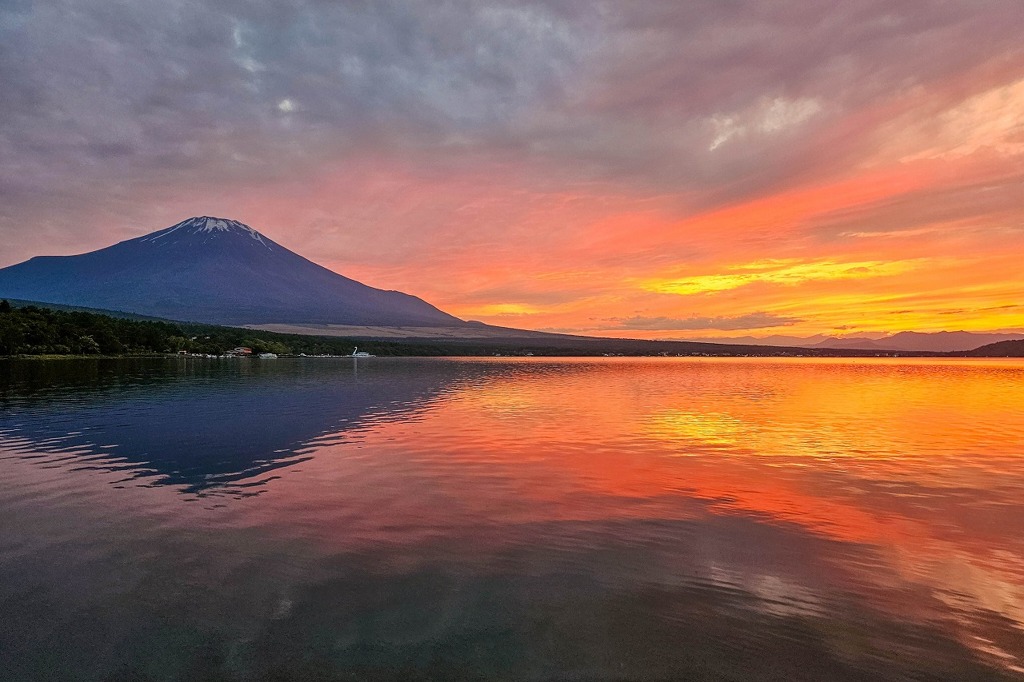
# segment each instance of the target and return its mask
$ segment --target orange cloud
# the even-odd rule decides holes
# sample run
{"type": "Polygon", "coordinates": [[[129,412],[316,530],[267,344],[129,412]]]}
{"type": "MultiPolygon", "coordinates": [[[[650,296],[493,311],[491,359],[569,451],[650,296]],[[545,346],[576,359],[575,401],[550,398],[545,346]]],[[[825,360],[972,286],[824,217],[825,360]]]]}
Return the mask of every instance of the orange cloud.
{"type": "Polygon", "coordinates": [[[858,279],[878,277],[900,273],[921,265],[910,261],[869,261],[837,262],[833,260],[801,261],[794,259],[779,260],[764,260],[744,264],[727,266],[724,274],[709,274],[681,278],[655,279],[644,281],[639,285],[645,290],[660,293],[688,295],[726,291],[756,283],[795,285],[823,280],[858,279]]]}

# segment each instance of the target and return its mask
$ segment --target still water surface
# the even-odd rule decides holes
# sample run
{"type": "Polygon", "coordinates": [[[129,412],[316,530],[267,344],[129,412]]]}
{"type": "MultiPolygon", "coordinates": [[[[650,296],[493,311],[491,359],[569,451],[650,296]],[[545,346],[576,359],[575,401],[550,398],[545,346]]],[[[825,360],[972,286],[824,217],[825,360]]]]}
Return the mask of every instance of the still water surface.
{"type": "Polygon", "coordinates": [[[5,679],[316,680],[1024,679],[1024,363],[1017,361],[768,360],[752,359],[453,360],[376,358],[255,361],[150,360],[0,363],[0,676],[5,679]]]}

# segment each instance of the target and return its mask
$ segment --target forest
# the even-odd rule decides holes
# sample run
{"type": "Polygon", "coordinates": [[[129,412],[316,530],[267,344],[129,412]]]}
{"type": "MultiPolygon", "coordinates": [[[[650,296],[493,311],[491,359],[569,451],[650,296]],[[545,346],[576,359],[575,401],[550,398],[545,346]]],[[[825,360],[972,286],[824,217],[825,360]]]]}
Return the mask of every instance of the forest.
{"type": "MultiPolygon", "coordinates": [[[[356,346],[378,356],[588,356],[611,355],[642,356],[667,355],[856,357],[876,355],[873,350],[803,349],[766,346],[724,345],[695,342],[553,336],[527,339],[519,337],[480,339],[467,338],[390,340],[289,334],[250,329],[142,318],[124,313],[106,314],[95,312],[0,300],[0,356],[105,356],[174,354],[183,351],[196,354],[220,355],[238,346],[251,348],[254,354],[273,353],[280,355],[349,355],[356,346]]],[[[972,351],[948,353],[922,352],[889,352],[889,356],[961,356],[996,357],[1024,355],[1024,340],[984,346],[972,351]]]]}
{"type": "Polygon", "coordinates": [[[313,355],[350,353],[357,342],[364,349],[379,355],[442,354],[440,349],[404,346],[398,343],[355,341],[351,339],[283,334],[255,330],[208,325],[124,318],[84,311],[58,310],[34,305],[16,306],[3,299],[0,303],[0,356],[27,355],[144,355],[186,352],[217,355],[239,346],[250,347],[254,353],[301,354],[313,355]]]}

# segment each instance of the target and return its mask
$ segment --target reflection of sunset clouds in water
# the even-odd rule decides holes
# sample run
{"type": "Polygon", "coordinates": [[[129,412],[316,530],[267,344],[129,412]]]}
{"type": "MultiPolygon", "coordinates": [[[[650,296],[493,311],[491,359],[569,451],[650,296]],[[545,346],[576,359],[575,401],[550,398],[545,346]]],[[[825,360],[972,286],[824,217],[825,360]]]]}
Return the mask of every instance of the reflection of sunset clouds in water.
{"type": "MultiPolygon", "coordinates": [[[[994,363],[855,361],[675,361],[670,369],[654,370],[652,362],[622,360],[597,366],[592,372],[542,378],[526,376],[460,394],[460,401],[431,414],[430,420],[452,425],[474,420],[460,405],[488,420],[477,459],[493,473],[508,468],[522,485],[515,493],[530,501],[515,513],[528,517],[564,513],[571,518],[692,517],[695,508],[671,503],[680,495],[705,502],[702,514],[744,515],[770,523],[793,524],[821,537],[872,550],[873,563],[837,565],[837,571],[870,596],[888,574],[889,590],[924,589],[931,597],[968,618],[958,624],[969,646],[977,646],[993,613],[1024,629],[1024,510],[1018,494],[1024,486],[1024,415],[1016,399],[1024,368],[994,363]]],[[[788,584],[779,576],[765,576],[745,582],[750,593],[788,584]]],[[[941,605],[918,604],[914,609],[921,617],[942,619],[941,605]]],[[[881,601],[876,606],[900,616],[906,604],[881,601]]]]}
{"type": "MultiPolygon", "coordinates": [[[[743,422],[730,415],[721,413],[700,413],[681,411],[667,411],[651,415],[649,430],[654,438],[663,441],[679,440],[697,445],[722,445],[737,446],[753,436],[752,430],[746,427],[743,422]]],[[[683,450],[678,455],[687,456],[687,452],[683,450]]]]}
{"type": "MultiPolygon", "coordinates": [[[[192,539],[196,528],[217,528],[201,555],[242,562],[225,570],[277,575],[269,618],[301,629],[332,601],[311,591],[309,571],[344,593],[351,570],[364,570],[362,593],[391,595],[392,579],[454,580],[429,606],[395,593],[395,619],[426,619],[424,628],[451,628],[483,593],[506,600],[504,609],[529,608],[547,618],[557,602],[610,628],[608,608],[629,611],[632,631],[649,622],[682,636],[696,621],[750,638],[749,647],[783,646],[771,628],[796,628],[798,647],[821,641],[835,656],[898,657],[916,669],[951,653],[953,640],[1008,671],[1024,658],[1024,407],[1020,397],[1024,368],[1020,362],[670,359],[380,360],[354,374],[349,365],[280,362],[241,382],[175,383],[106,394],[91,407],[24,407],[1,438],[10,490],[31,490],[58,502],[51,511],[31,506],[32,496],[14,497],[17,510],[52,516],[52,522],[35,521],[33,537],[137,537],[149,518],[192,539]],[[143,427],[183,410],[185,405],[196,433],[186,454],[164,446],[143,427]],[[225,450],[239,432],[238,405],[263,421],[233,458],[225,450]],[[261,549],[238,556],[237,533],[256,539],[261,549]],[[451,611],[443,626],[417,609],[451,611]],[[222,488],[203,488],[206,475],[232,483],[222,488]],[[117,525],[115,533],[94,534],[96,523],[117,525]]],[[[565,615],[557,637],[575,637],[584,624],[565,615]]],[[[517,633],[524,623],[511,614],[503,624],[517,633]]],[[[356,616],[340,613],[330,616],[341,624],[356,616]]]]}

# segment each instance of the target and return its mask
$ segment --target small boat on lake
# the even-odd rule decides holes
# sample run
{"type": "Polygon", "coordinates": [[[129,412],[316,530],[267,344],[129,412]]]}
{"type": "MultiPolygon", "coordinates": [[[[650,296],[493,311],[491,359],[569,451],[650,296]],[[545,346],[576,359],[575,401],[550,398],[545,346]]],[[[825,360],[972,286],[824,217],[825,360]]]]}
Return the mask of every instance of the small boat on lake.
{"type": "Polygon", "coordinates": [[[358,347],[355,347],[350,357],[358,358],[367,357],[376,357],[368,352],[362,351],[358,351],[358,347]]]}

